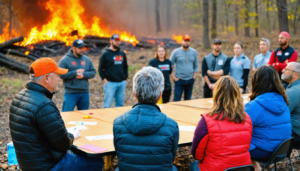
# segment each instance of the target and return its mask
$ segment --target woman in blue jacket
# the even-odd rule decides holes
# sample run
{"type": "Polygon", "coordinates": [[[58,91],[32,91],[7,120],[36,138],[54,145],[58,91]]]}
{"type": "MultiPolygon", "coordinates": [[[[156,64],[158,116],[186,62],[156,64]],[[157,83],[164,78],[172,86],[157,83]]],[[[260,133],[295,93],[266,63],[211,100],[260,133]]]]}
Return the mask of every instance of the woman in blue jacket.
{"type": "Polygon", "coordinates": [[[277,147],[277,146],[285,140],[290,138],[292,133],[292,128],[291,123],[290,112],[288,107],[289,103],[284,89],[282,85],[277,70],[272,66],[263,66],[259,68],[254,74],[251,81],[252,87],[252,93],[250,97],[250,102],[246,104],[245,109],[246,113],[250,116],[252,121],[253,129],[251,144],[249,151],[251,156],[252,164],[255,168],[255,170],[261,170],[261,169],[257,160],[261,160],[265,161],[269,159],[273,152],[277,147]]]}

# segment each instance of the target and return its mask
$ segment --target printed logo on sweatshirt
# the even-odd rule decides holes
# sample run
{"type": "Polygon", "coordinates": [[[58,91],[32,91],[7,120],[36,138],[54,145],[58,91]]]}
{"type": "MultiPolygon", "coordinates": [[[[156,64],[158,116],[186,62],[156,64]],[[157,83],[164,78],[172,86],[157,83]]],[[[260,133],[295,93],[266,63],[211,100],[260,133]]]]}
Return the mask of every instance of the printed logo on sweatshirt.
{"type": "Polygon", "coordinates": [[[72,65],[76,65],[76,61],[72,61],[72,65]]]}
{"type": "Polygon", "coordinates": [[[281,56],[282,55],[282,51],[278,51],[277,54],[277,56],[281,56]]]}
{"type": "Polygon", "coordinates": [[[242,65],[242,62],[234,61],[236,64],[242,65]]]}
{"type": "Polygon", "coordinates": [[[86,65],[85,62],[86,61],[81,61],[81,65],[86,65]]]}
{"type": "Polygon", "coordinates": [[[122,64],[123,60],[123,57],[121,55],[117,55],[113,57],[115,65],[116,64],[122,64]]]}
{"type": "Polygon", "coordinates": [[[162,71],[169,71],[170,69],[170,68],[169,64],[166,64],[162,65],[158,65],[158,68],[162,71]]]}

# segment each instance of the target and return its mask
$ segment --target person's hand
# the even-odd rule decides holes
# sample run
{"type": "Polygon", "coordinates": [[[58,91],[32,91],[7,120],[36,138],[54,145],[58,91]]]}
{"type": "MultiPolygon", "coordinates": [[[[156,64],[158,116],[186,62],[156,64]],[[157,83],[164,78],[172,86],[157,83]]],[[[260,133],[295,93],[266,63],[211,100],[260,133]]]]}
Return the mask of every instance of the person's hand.
{"type": "Polygon", "coordinates": [[[207,73],[210,77],[212,73],[210,70],[207,70],[207,73]]]}
{"type": "Polygon", "coordinates": [[[74,139],[77,139],[80,135],[80,134],[79,130],[68,130],[68,132],[72,134],[74,137],[74,139]]]}
{"type": "Polygon", "coordinates": [[[104,84],[107,84],[108,83],[107,79],[103,79],[104,84]]]}
{"type": "Polygon", "coordinates": [[[77,73],[76,79],[82,79],[83,77],[83,73],[77,73]]]}
{"type": "Polygon", "coordinates": [[[193,79],[195,80],[196,79],[196,75],[194,73],[193,79]]]}
{"type": "Polygon", "coordinates": [[[180,79],[174,76],[173,79],[175,82],[179,80],[180,79]]]}
{"type": "Polygon", "coordinates": [[[216,84],[210,84],[209,87],[212,91],[213,89],[215,85],[216,84]]]}
{"type": "Polygon", "coordinates": [[[77,71],[77,73],[83,73],[84,71],[84,69],[79,69],[75,71],[77,71]]]}

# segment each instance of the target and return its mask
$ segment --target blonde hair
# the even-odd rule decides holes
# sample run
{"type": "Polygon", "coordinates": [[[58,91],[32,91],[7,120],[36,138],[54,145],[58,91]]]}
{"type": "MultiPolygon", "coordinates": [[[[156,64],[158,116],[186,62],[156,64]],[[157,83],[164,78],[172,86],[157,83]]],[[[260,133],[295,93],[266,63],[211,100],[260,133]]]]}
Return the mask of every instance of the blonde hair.
{"type": "Polygon", "coordinates": [[[244,123],[246,119],[246,114],[245,116],[244,110],[243,99],[240,92],[240,88],[238,84],[232,77],[228,76],[222,76],[216,83],[213,92],[213,106],[211,110],[207,115],[213,117],[211,116],[217,115],[215,119],[215,120],[219,120],[221,116],[222,112],[223,114],[221,121],[226,119],[230,122],[232,121],[236,123],[244,123]]]}

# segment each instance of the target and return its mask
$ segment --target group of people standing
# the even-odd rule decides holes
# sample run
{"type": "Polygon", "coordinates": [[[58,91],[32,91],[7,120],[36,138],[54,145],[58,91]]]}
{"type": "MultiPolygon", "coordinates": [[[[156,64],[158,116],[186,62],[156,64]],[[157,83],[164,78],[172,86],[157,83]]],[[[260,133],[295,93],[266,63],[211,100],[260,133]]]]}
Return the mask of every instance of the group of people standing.
{"type": "MultiPolygon", "coordinates": [[[[261,171],[258,161],[264,161],[268,159],[281,142],[294,137],[293,147],[300,148],[300,63],[294,62],[297,52],[287,45],[290,36],[282,32],[279,37],[281,47],[272,52],[269,61],[265,59],[269,49],[269,42],[263,38],[260,43],[261,50],[268,49],[255,57],[252,70],[250,102],[244,106],[242,94],[246,89],[250,67],[250,61],[243,53],[243,47],[241,43],[236,43],[234,47],[235,56],[231,59],[221,52],[221,41],[217,39],[213,41],[213,53],[206,56],[202,62],[202,69],[206,86],[204,91],[211,91],[206,96],[213,95],[213,107],[207,113],[203,113],[195,131],[191,149],[192,154],[196,160],[190,167],[190,171],[222,171],[229,168],[253,164],[256,171],[261,171]],[[285,91],[283,80],[288,84],[285,91]],[[223,76],[230,73],[230,76],[223,76]]],[[[78,110],[88,109],[88,105],[83,103],[89,101],[88,86],[88,79],[93,78],[96,72],[89,58],[81,54],[85,45],[81,40],[75,40],[69,54],[62,58],[58,67],[54,60],[50,58],[41,58],[32,63],[30,67],[30,80],[24,89],[16,95],[11,104],[9,120],[10,130],[20,168],[25,171],[30,170],[38,171],[75,170],[93,171],[102,170],[104,163],[103,158],[90,158],[86,156],[74,153],[70,150],[74,141],[80,134],[78,130],[68,131],[57,107],[51,99],[53,95],[58,89],[59,82],[63,79],[65,88],[63,111],[72,110],[77,106],[78,110]]],[[[176,156],[179,138],[179,128],[177,122],[165,115],[156,104],[162,96],[165,102],[169,101],[171,89],[170,77],[175,81],[174,100],[180,100],[184,91],[184,99],[191,99],[194,80],[199,69],[198,65],[197,52],[189,47],[190,37],[185,35],[182,42],[182,47],[174,50],[170,60],[166,59],[166,49],[160,45],[157,50],[156,58],[150,61],[148,66],[137,72],[133,78],[133,94],[137,103],[129,110],[116,118],[113,123],[113,141],[118,160],[118,166],[117,171],[130,170],[134,171],[147,170],[177,171],[173,163],[176,156]]],[[[118,35],[113,35],[110,44],[100,58],[99,73],[104,82],[104,98],[103,107],[110,107],[114,98],[116,106],[122,106],[128,73],[128,67],[125,53],[119,50],[120,39],[118,35]]]]}

